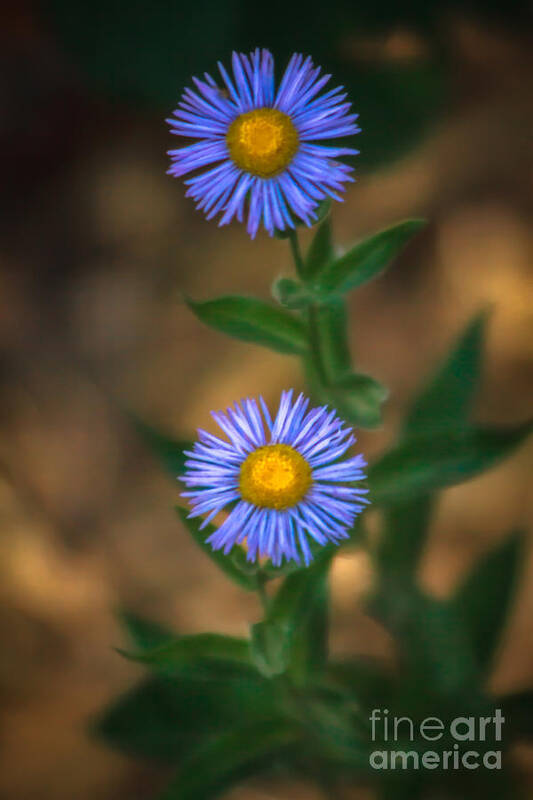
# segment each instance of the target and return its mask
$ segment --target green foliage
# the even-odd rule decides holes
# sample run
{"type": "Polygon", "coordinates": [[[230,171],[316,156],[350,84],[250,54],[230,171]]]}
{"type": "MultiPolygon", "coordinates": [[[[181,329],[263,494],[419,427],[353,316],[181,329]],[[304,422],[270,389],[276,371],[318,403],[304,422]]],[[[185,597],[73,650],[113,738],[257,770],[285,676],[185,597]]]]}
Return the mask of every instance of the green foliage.
{"type": "Polygon", "coordinates": [[[327,577],[333,551],[327,548],[310,567],[293,572],[287,576],[270,602],[264,620],[252,626],[252,656],[259,671],[269,677],[288,671],[297,683],[305,682],[309,675],[319,673],[327,659],[328,605],[327,577]]]}
{"type": "Polygon", "coordinates": [[[290,278],[280,277],[274,283],[272,287],[272,295],[280,304],[291,310],[295,310],[307,308],[314,301],[314,297],[305,286],[290,278]]]}
{"type": "Polygon", "coordinates": [[[134,647],[139,650],[150,650],[163,644],[175,636],[174,632],[158,623],[140,616],[123,608],[118,613],[118,619],[128,636],[134,647]]]}
{"type": "MultiPolygon", "coordinates": [[[[374,708],[417,721],[431,716],[447,722],[458,716],[491,716],[499,706],[509,718],[509,739],[497,745],[506,751],[514,738],[532,738],[533,693],[528,691],[491,700],[485,688],[510,610],[522,560],[523,533],[514,533],[478,562],[450,598],[438,600],[419,586],[418,572],[439,490],[465,481],[496,465],[522,443],[532,427],[529,423],[506,428],[481,426],[471,421],[472,404],[480,381],[487,315],[482,312],[469,323],[436,373],[414,399],[396,442],[367,469],[371,500],[380,511],[380,536],[365,542],[360,519],[352,528],[350,542],[368,547],[375,563],[375,582],[364,606],[390,634],[397,654],[394,666],[363,658],[331,659],[328,652],[329,604],[329,569],[338,547],[310,545],[315,559],[310,565],[247,562],[244,549],[238,545],[228,554],[213,551],[205,541],[215,528],[188,517],[185,509],[177,508],[178,515],[197,545],[241,590],[257,592],[265,609],[262,618],[251,623],[249,639],[206,633],[182,636],[127,611],[119,615],[132,645],[121,654],[149,669],[149,676],[116,700],[95,722],[93,731],[126,754],[171,763],[178,771],[160,800],[209,800],[244,779],[280,767],[315,780],[334,797],[338,779],[379,781],[378,795],[385,799],[482,796],[489,798],[514,796],[514,784],[506,769],[496,776],[454,774],[452,784],[441,771],[382,776],[369,768],[369,754],[380,745],[370,737],[369,717],[374,708]]],[[[381,407],[389,392],[373,377],[354,368],[349,343],[345,293],[380,274],[423,223],[408,220],[364,240],[345,255],[335,260],[327,203],[304,260],[293,233],[288,234],[298,268],[298,280],[280,277],[273,286],[274,297],[284,308],[257,299],[229,296],[188,305],[203,322],[231,336],[302,357],[317,401],[333,405],[349,423],[370,429],[382,423],[381,407]]],[[[168,473],[175,477],[184,470],[186,445],[138,421],[136,427],[168,473]]],[[[423,753],[428,741],[416,738],[405,749],[423,753]]]]}
{"type": "Polygon", "coordinates": [[[259,722],[246,722],[207,740],[190,754],[189,758],[183,763],[176,777],[162,794],[158,800],[207,800],[218,795],[239,781],[252,775],[271,765],[273,760],[289,748],[297,740],[297,732],[288,722],[280,719],[273,719],[259,722]]]}
{"type": "Polygon", "coordinates": [[[199,634],[175,637],[152,649],[142,649],[137,652],[119,651],[122,655],[130,660],[145,664],[167,675],[188,677],[204,675],[210,679],[235,676],[238,680],[243,672],[248,673],[252,664],[248,640],[212,633],[199,634]]]}
{"type": "Polygon", "coordinates": [[[451,599],[457,614],[466,628],[481,671],[486,674],[490,670],[512,602],[523,558],[523,532],[515,532],[499,546],[482,558],[451,599]]]}
{"type": "Polygon", "coordinates": [[[197,678],[192,674],[179,680],[163,675],[150,675],[111,704],[93,726],[93,732],[108,742],[110,746],[129,755],[175,764],[187,755],[193,748],[218,731],[222,733],[230,726],[239,724],[241,717],[241,709],[245,706],[249,715],[270,715],[274,700],[269,685],[254,679],[249,673],[239,679],[211,681],[197,678]]]}
{"type": "Polygon", "coordinates": [[[304,354],[307,347],[304,325],[297,317],[286,311],[256,298],[249,298],[236,295],[229,295],[212,300],[197,302],[187,299],[188,306],[199,319],[207,325],[237,339],[261,345],[282,353],[295,354],[304,354]]]}
{"type": "Polygon", "coordinates": [[[314,278],[333,260],[334,254],[334,248],[332,239],[331,222],[329,212],[320,224],[315,233],[305,259],[304,266],[304,277],[310,281],[314,278]]]}
{"type": "Polygon", "coordinates": [[[406,578],[414,578],[427,539],[431,515],[434,503],[433,496],[423,494],[413,499],[400,501],[384,510],[384,524],[377,552],[377,557],[382,571],[395,577],[406,578]]]}
{"type": "Polygon", "coordinates": [[[404,580],[396,581],[390,578],[381,581],[379,588],[369,605],[372,612],[394,637],[400,650],[403,674],[403,692],[409,692],[411,703],[423,702],[425,694],[453,697],[467,693],[476,685],[476,664],[466,632],[449,604],[435,599],[420,590],[414,583],[404,580]]]}
{"type": "Polygon", "coordinates": [[[442,429],[467,427],[473,399],[478,386],[482,366],[483,346],[488,318],[488,314],[484,311],[479,314],[469,323],[443,365],[413,403],[404,424],[405,434],[442,429]]]}
{"type": "Polygon", "coordinates": [[[381,425],[382,421],[381,405],[388,398],[388,389],[371,376],[357,373],[351,373],[341,378],[332,385],[329,390],[333,403],[343,417],[349,422],[358,427],[370,429],[381,425]]]}
{"type": "Polygon", "coordinates": [[[317,284],[320,291],[326,294],[333,293],[343,294],[364,284],[380,275],[405,246],[409,240],[425,226],[425,220],[413,219],[404,221],[365,239],[357,244],[344,255],[329,263],[318,277],[317,284]]]}
{"type": "Polygon", "coordinates": [[[390,505],[400,502],[406,498],[419,496],[432,490],[461,483],[481,473],[495,465],[513,452],[526,438],[531,430],[531,422],[507,428],[494,428],[472,427],[466,430],[452,430],[440,433],[421,434],[401,442],[385,454],[368,469],[368,478],[373,502],[378,505],[390,505]]]}

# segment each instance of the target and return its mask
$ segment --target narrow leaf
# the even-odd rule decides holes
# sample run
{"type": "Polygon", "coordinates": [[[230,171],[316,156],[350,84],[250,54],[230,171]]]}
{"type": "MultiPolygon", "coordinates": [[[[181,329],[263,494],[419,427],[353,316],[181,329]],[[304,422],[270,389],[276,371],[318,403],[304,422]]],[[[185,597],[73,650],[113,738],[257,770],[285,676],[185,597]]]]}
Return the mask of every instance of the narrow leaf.
{"type": "Polygon", "coordinates": [[[243,675],[237,680],[222,680],[210,681],[192,676],[177,680],[160,675],[151,675],[113,702],[91,725],[92,733],[105,740],[108,744],[126,754],[159,760],[175,764],[202,742],[233,725],[239,724],[244,714],[249,719],[263,719],[271,715],[276,701],[271,684],[257,676],[243,675]]]}
{"type": "Polygon", "coordinates": [[[333,259],[334,255],[334,251],[332,239],[330,215],[328,214],[318,227],[315,233],[305,259],[304,266],[305,267],[304,274],[307,279],[311,280],[321,273],[321,272],[333,259]]]}
{"type": "Polygon", "coordinates": [[[136,649],[151,649],[165,643],[170,639],[174,638],[176,634],[171,630],[159,624],[125,609],[118,611],[118,619],[126,631],[132,643],[136,649]]]}
{"type": "Polygon", "coordinates": [[[395,680],[389,672],[385,670],[383,664],[380,660],[366,657],[361,657],[348,661],[333,661],[328,664],[326,675],[327,685],[337,686],[349,692],[355,702],[366,707],[386,707],[391,700],[395,687],[395,680]]]}
{"type": "Polygon", "coordinates": [[[481,670],[486,675],[491,666],[507,620],[513,598],[518,576],[523,560],[523,533],[515,532],[477,564],[453,597],[453,603],[458,615],[465,625],[477,656],[481,670]]]}
{"type": "Polygon", "coordinates": [[[307,346],[305,327],[300,319],[287,311],[256,298],[249,298],[236,295],[228,295],[212,300],[197,302],[187,299],[188,306],[199,319],[207,325],[237,339],[261,345],[282,353],[299,354],[306,352],[307,346]]]}
{"type": "Polygon", "coordinates": [[[206,742],[193,753],[182,766],[173,782],[162,794],[158,800],[206,800],[217,797],[236,783],[255,774],[272,763],[273,759],[288,749],[297,741],[298,735],[290,724],[280,719],[271,719],[230,729],[206,742]]]}
{"type": "Polygon", "coordinates": [[[175,638],[153,649],[134,652],[118,651],[130,660],[142,663],[171,675],[199,675],[202,669],[209,678],[218,670],[221,677],[223,676],[223,668],[227,668],[228,674],[233,674],[234,669],[247,671],[252,665],[249,640],[213,633],[204,633],[193,635],[187,635],[175,638]]]}
{"type": "Polygon", "coordinates": [[[390,505],[427,493],[434,489],[461,483],[490,468],[509,455],[523,442],[531,430],[531,423],[526,423],[515,427],[503,428],[486,428],[482,427],[416,436],[400,443],[369,468],[368,477],[372,500],[375,504],[390,505]]]}
{"type": "Polygon", "coordinates": [[[231,554],[226,555],[221,551],[214,551],[211,546],[206,540],[216,528],[209,524],[200,530],[201,521],[197,518],[189,518],[187,509],[176,506],[176,512],[196,543],[213,562],[235,583],[247,591],[257,591],[257,578],[255,572],[250,570],[250,566],[241,547],[237,545],[233,548],[231,554]]]}
{"type": "Polygon", "coordinates": [[[322,273],[317,284],[321,291],[334,293],[344,293],[366,283],[381,274],[399,253],[410,239],[426,224],[424,220],[412,219],[397,224],[363,240],[341,257],[331,262],[322,273]]]}
{"type": "Polygon", "coordinates": [[[389,579],[381,582],[375,594],[370,601],[370,610],[395,638],[399,646],[402,665],[402,690],[411,697],[413,702],[423,702],[424,697],[435,695],[453,697],[471,690],[477,683],[477,670],[472,648],[463,627],[451,606],[428,595],[411,582],[389,579]]]}
{"type": "Polygon", "coordinates": [[[310,333],[316,337],[315,348],[318,352],[318,357],[326,373],[323,377],[327,383],[336,381],[350,369],[351,361],[348,337],[348,324],[345,303],[342,298],[333,298],[326,304],[313,306],[309,311],[309,321],[310,333]]]}
{"type": "Polygon", "coordinates": [[[483,348],[488,316],[485,311],[479,314],[470,322],[453,348],[445,362],[431,381],[415,401],[407,417],[404,428],[406,434],[455,427],[466,426],[471,408],[472,401],[478,384],[482,365],[483,348]]]}
{"type": "Polygon", "coordinates": [[[186,458],[188,457],[183,454],[185,450],[191,449],[192,445],[190,441],[177,440],[146,423],[137,418],[133,418],[135,428],[153,454],[160,462],[165,471],[174,479],[179,475],[183,473],[186,458]]]}
{"type": "Polygon", "coordinates": [[[288,575],[271,601],[266,621],[282,635],[285,641],[281,650],[287,667],[294,679],[299,682],[304,682],[308,674],[322,668],[327,656],[328,616],[328,594],[327,583],[330,564],[334,553],[333,549],[327,549],[321,553],[310,567],[288,575]]]}
{"type": "Polygon", "coordinates": [[[411,500],[399,503],[386,509],[384,520],[384,528],[378,548],[377,556],[380,569],[386,581],[388,575],[392,574],[407,577],[414,577],[427,540],[430,519],[434,504],[434,498],[430,495],[421,495],[411,500]]]}

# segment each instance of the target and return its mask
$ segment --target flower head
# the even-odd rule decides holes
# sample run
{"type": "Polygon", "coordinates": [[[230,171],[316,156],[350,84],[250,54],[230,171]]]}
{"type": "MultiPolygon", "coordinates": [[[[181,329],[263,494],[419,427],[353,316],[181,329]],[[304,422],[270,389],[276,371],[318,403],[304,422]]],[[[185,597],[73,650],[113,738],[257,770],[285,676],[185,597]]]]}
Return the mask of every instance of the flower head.
{"type": "Polygon", "coordinates": [[[234,545],[247,541],[248,560],[254,561],[261,556],[268,556],[276,566],[284,559],[299,562],[302,556],[307,565],[312,559],[309,538],[320,545],[349,538],[348,530],[367,502],[365,489],[355,487],[351,484],[364,478],[363,469],[366,465],[362,454],[340,460],[356,439],[336,414],[325,406],[307,410],[309,402],[301,393],[293,403],[291,390],[282,393],[279,409],[273,421],[263,400],[247,399],[224,412],[213,413],[213,417],[227,437],[229,442],[202,430],[198,430],[199,440],[187,454],[186,473],[180,479],[193,490],[182,493],[192,504],[191,518],[206,514],[202,528],[220,511],[230,506],[227,518],[207,539],[213,548],[228,553],[234,545]]]}
{"type": "Polygon", "coordinates": [[[224,87],[220,89],[210,75],[205,74],[205,80],[193,79],[198,91],[185,90],[178,108],[168,121],[174,134],[198,140],[169,153],[173,162],[168,172],[175,177],[197,170],[205,170],[186,180],[188,191],[209,219],[221,212],[220,226],[228,223],[236,216],[241,223],[247,212],[247,230],[253,239],[262,221],[269,234],[295,226],[294,216],[311,226],[319,202],[328,196],[341,200],[337,192],[344,190],[344,183],[353,179],[350,175],[352,168],[336,160],[338,156],[357,154],[355,149],[312,143],[359,133],[355,114],[349,114],[351,105],[341,87],[319,94],[331,76],[321,74],[321,67],[314,67],[312,60],[299,54],[293,54],[276,92],[274,86],[274,62],[270,51],[257,49],[249,55],[232,53],[233,78],[219,62],[224,87]]]}

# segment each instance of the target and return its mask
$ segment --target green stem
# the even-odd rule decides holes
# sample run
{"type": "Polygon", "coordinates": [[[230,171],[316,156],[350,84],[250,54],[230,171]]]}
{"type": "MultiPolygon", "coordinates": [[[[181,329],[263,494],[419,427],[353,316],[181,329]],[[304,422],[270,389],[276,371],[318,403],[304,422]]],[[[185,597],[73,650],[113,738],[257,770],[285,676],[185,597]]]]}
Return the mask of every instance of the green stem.
{"type": "Polygon", "coordinates": [[[266,590],[267,577],[265,575],[260,569],[257,573],[257,590],[259,598],[265,614],[268,612],[270,598],[266,590]]]}
{"type": "Polygon", "coordinates": [[[324,362],[323,358],[319,319],[319,310],[318,305],[314,304],[308,307],[308,326],[310,353],[311,360],[314,372],[321,386],[325,387],[329,383],[326,364],[324,362]]]}

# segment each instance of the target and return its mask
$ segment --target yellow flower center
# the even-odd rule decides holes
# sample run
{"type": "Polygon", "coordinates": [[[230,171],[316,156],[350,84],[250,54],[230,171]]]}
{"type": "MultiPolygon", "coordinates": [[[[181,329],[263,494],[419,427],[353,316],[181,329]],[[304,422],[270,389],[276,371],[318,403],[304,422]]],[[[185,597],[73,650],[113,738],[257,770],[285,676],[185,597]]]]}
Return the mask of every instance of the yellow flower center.
{"type": "Polygon", "coordinates": [[[240,491],[243,499],[257,506],[282,510],[293,506],[303,499],[312,482],[311,473],[311,468],[303,456],[290,446],[283,444],[275,444],[261,447],[249,454],[241,466],[240,475],[240,491]]]}
{"type": "Polygon", "coordinates": [[[231,124],[227,133],[226,139],[231,158],[240,169],[260,177],[269,178],[283,171],[291,161],[298,148],[299,140],[297,131],[289,116],[273,108],[263,108],[241,114],[231,124]]]}

